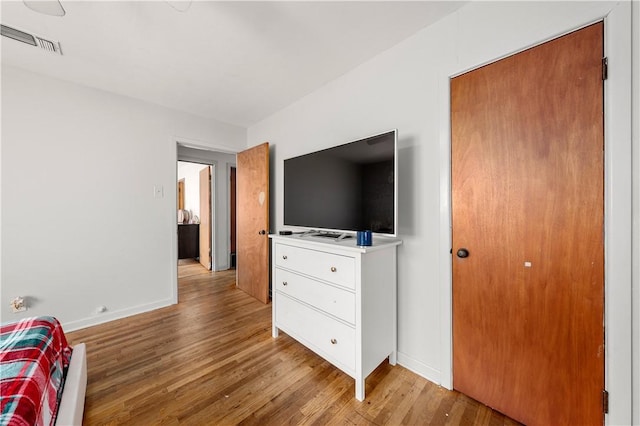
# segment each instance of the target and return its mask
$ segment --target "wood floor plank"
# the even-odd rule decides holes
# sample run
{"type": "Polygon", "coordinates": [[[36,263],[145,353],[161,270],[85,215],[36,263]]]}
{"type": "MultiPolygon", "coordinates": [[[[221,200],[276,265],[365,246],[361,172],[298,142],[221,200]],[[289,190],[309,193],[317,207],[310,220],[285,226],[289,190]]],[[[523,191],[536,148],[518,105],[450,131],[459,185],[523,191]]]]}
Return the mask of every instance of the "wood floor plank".
{"type": "Polygon", "coordinates": [[[275,339],[271,337],[271,305],[263,305],[235,287],[235,271],[211,272],[199,265],[183,262],[179,267],[179,304],[69,333],[67,337],[71,344],[83,342],[87,344],[88,380],[84,425],[299,425],[395,425],[399,424],[422,425],[467,424],[516,426],[512,420],[456,392],[450,392],[401,367],[382,363],[366,380],[366,399],[361,403],[354,398],[354,380],[284,333],[275,339]]]}
{"type": "Polygon", "coordinates": [[[418,380],[418,377],[403,368],[399,375],[400,385],[392,397],[384,404],[374,420],[378,424],[388,424],[395,425],[400,424],[405,414],[415,403],[419,395],[426,385],[425,380],[418,380]]]}

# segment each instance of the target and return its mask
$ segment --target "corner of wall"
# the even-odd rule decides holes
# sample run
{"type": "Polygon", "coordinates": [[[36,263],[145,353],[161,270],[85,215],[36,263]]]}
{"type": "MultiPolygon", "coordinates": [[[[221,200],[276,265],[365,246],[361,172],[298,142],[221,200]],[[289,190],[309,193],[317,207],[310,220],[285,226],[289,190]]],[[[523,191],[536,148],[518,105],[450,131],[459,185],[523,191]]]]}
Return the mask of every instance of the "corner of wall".
{"type": "Polygon", "coordinates": [[[632,275],[632,404],[633,416],[632,420],[634,425],[640,425],[640,286],[640,160],[640,121],[636,119],[640,116],[640,3],[635,1],[631,3],[631,16],[632,38],[631,42],[632,66],[632,111],[631,116],[636,118],[632,122],[632,168],[633,172],[632,199],[632,238],[633,242],[632,249],[633,256],[632,275]]]}

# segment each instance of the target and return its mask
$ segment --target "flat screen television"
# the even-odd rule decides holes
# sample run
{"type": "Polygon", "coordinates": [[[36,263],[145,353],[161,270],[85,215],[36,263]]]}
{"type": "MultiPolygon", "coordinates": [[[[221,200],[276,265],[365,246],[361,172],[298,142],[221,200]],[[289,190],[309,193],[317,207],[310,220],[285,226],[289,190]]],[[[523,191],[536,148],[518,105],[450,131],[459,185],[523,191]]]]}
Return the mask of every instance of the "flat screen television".
{"type": "Polygon", "coordinates": [[[304,228],[308,230],[326,231],[343,233],[352,231],[369,230],[376,234],[396,237],[397,227],[397,130],[390,131],[308,154],[284,160],[284,225],[304,228]]]}

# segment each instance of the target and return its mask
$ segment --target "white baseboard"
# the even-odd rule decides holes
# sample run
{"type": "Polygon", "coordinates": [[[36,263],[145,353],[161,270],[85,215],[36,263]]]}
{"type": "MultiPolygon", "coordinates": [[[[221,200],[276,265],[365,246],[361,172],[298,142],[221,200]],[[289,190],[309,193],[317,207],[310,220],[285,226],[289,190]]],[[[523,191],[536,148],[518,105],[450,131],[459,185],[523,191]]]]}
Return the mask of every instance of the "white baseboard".
{"type": "Polygon", "coordinates": [[[119,319],[165,307],[175,304],[171,298],[147,304],[137,306],[117,311],[101,313],[94,316],[79,320],[63,323],[62,325],[65,332],[70,332],[119,319]]]}
{"type": "Polygon", "coordinates": [[[435,369],[401,352],[398,352],[397,362],[405,368],[434,383],[440,386],[442,382],[441,378],[442,374],[441,371],[435,369]]]}

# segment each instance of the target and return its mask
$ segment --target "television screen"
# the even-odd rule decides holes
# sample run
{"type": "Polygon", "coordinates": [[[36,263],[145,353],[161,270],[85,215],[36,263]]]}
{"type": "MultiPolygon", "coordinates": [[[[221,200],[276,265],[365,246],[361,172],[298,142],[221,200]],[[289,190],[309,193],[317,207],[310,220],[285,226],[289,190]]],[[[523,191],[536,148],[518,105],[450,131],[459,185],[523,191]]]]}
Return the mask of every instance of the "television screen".
{"type": "Polygon", "coordinates": [[[397,218],[396,149],[397,131],[393,130],[388,132],[312,153],[284,160],[284,226],[298,226],[316,230],[347,231],[370,230],[378,234],[396,235],[397,218]]]}

